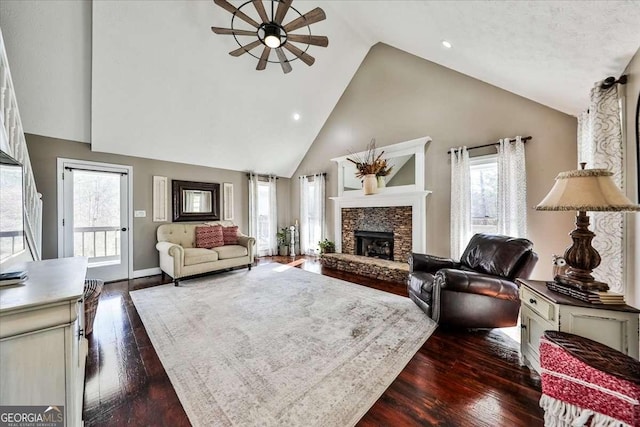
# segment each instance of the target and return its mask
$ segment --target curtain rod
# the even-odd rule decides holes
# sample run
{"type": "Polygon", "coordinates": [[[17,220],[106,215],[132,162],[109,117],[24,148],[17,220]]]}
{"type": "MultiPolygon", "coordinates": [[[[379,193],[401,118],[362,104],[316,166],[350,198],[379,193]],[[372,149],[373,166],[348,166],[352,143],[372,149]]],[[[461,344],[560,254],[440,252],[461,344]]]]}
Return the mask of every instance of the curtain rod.
{"type": "MultiPolygon", "coordinates": [[[[485,144],[477,146],[475,146],[467,148],[467,150],[472,150],[476,149],[489,147],[499,145],[499,142],[495,142],[493,143],[485,144]]],[[[521,137],[522,142],[525,143],[533,138],[532,137],[532,136],[521,137]]],[[[515,142],[516,140],[514,137],[513,139],[509,139],[509,142],[515,142]]],[[[448,153],[452,153],[454,149],[452,148],[448,150],[448,153]]]]}
{"type": "MultiPolygon", "coordinates": [[[[280,178],[276,176],[267,175],[255,174],[254,174],[253,175],[259,178],[275,178],[276,180],[280,178]]],[[[246,176],[249,177],[253,174],[247,173],[246,172],[246,176]]]]}
{"type": "Polygon", "coordinates": [[[71,171],[76,170],[92,172],[105,173],[118,174],[123,176],[128,175],[128,172],[114,171],[104,170],[85,168],[75,167],[65,166],[64,170],[68,170],[71,171]]]}
{"type": "Polygon", "coordinates": [[[325,176],[326,178],[327,174],[326,172],[324,173],[320,173],[309,175],[302,175],[298,177],[300,179],[306,177],[314,176],[319,175],[325,176]]]}

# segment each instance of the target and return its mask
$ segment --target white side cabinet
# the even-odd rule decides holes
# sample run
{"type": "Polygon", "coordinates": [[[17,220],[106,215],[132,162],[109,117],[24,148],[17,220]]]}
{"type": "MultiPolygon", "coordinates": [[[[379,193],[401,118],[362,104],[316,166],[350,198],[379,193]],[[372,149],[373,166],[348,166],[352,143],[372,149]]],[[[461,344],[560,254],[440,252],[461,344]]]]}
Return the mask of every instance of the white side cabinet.
{"type": "Polygon", "coordinates": [[[83,335],[83,294],[87,265],[87,258],[64,258],[52,260],[32,262],[22,265],[28,271],[28,280],[25,284],[0,288],[0,405],[35,405],[64,407],[65,426],[82,426],[82,410],[87,342],[83,335]]]}
{"type": "Polygon", "coordinates": [[[544,281],[526,280],[517,279],[520,285],[521,313],[521,354],[533,367],[536,371],[540,373],[539,354],[539,342],[544,331],[549,330],[561,331],[571,333],[597,341],[622,352],[636,359],[639,357],[639,310],[626,305],[594,305],[550,291],[544,281]]]}

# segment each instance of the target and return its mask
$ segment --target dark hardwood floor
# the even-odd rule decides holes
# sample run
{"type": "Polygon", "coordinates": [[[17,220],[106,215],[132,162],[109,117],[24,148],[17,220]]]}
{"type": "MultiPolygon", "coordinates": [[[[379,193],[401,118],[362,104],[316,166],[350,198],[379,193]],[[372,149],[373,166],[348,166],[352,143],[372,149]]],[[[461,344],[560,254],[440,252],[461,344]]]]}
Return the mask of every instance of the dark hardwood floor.
{"type": "MultiPolygon", "coordinates": [[[[543,426],[543,411],[539,408],[540,384],[538,374],[519,363],[519,345],[501,331],[455,331],[438,328],[359,423],[360,426],[543,426]]],[[[84,418],[87,426],[189,426],[189,421],[147,334],[129,295],[129,291],[162,284],[160,275],[128,281],[115,282],[105,285],[100,301],[93,332],[89,337],[89,355],[87,361],[84,418]]],[[[323,268],[316,259],[308,258],[271,257],[259,259],[258,263],[283,262],[314,272],[405,296],[406,291],[404,286],[323,268]]]]}

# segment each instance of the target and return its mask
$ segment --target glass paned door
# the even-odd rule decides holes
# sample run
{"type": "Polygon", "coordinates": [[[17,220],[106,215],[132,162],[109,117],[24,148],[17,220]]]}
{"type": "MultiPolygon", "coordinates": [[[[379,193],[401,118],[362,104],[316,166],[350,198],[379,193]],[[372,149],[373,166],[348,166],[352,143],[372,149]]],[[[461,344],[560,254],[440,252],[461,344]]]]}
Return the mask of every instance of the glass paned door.
{"type": "Polygon", "coordinates": [[[76,167],[65,163],[64,178],[64,216],[63,220],[64,240],[64,256],[76,256],[89,257],[89,267],[86,277],[107,280],[116,280],[128,278],[128,240],[129,236],[128,217],[128,171],[106,170],[89,170],[88,166],[76,167]]]}

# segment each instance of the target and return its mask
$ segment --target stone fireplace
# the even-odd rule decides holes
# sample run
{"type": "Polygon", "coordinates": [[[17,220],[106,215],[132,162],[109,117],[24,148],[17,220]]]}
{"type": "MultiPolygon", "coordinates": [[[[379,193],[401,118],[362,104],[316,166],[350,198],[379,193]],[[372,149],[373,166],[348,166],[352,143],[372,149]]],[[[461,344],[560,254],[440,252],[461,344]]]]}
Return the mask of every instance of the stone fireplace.
{"type": "Polygon", "coordinates": [[[412,249],[412,206],[395,206],[393,207],[383,207],[345,208],[341,209],[342,225],[342,253],[348,254],[369,256],[401,262],[406,262],[412,249]]]}

